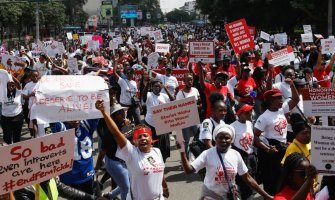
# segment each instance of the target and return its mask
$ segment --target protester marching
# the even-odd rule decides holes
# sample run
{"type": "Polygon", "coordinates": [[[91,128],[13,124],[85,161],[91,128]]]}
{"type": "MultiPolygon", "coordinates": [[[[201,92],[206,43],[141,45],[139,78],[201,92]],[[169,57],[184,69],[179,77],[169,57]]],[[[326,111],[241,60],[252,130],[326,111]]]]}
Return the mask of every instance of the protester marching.
{"type": "Polygon", "coordinates": [[[0,87],[2,142],[0,149],[0,199],[72,199],[164,200],[172,196],[166,171],[166,165],[174,148],[179,150],[178,164],[186,174],[197,173],[203,182],[202,188],[193,188],[202,192],[198,199],[207,200],[242,200],[252,199],[257,195],[265,199],[284,200],[335,199],[335,127],[334,115],[335,107],[335,40],[333,36],[324,37],[317,33],[312,33],[311,25],[304,25],[305,32],[298,36],[254,28],[250,31],[245,18],[220,26],[206,25],[200,26],[183,23],[125,27],[117,27],[92,34],[65,33],[58,39],[38,41],[10,49],[3,46],[1,52],[0,87]],[[21,137],[23,127],[28,127],[30,138],[25,140],[21,137]],[[112,190],[105,192],[106,181],[111,179],[112,190]],[[94,160],[94,150],[98,152],[97,161],[94,160]],[[98,143],[98,149],[94,149],[94,143],[98,143]]]}

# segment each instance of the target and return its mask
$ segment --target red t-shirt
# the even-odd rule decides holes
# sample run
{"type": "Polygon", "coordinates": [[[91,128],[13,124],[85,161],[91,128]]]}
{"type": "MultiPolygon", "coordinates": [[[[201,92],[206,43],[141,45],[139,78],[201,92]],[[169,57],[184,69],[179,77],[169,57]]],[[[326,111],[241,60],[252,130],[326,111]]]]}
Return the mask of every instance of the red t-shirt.
{"type": "MultiPolygon", "coordinates": [[[[227,94],[228,93],[230,93],[230,92],[227,86],[222,86],[222,87],[218,89],[214,84],[206,83],[205,81],[205,91],[207,107],[206,114],[206,118],[210,118],[212,116],[211,105],[209,99],[209,95],[213,92],[218,92],[223,94],[226,100],[227,94]]],[[[233,95],[231,94],[232,96],[233,98],[233,95]]]]}
{"type": "MultiPolygon", "coordinates": [[[[192,63],[192,68],[194,72],[198,77],[199,75],[198,64],[196,63],[192,63]]],[[[208,72],[210,72],[210,64],[206,63],[208,64],[205,64],[205,68],[206,67],[208,72]]]]}
{"type": "MultiPolygon", "coordinates": [[[[236,89],[239,93],[239,94],[243,96],[247,95],[256,88],[256,84],[253,78],[251,77],[250,76],[247,80],[241,79],[239,80],[237,84],[236,89]]],[[[253,100],[253,98],[251,97],[240,97],[240,102],[252,102],[253,100]]]]}
{"type": "Polygon", "coordinates": [[[314,69],[314,76],[319,82],[320,80],[319,85],[322,87],[330,87],[330,80],[323,80],[326,79],[324,78],[329,79],[325,76],[329,76],[330,70],[331,72],[331,67],[329,66],[327,66],[325,70],[318,70],[314,69]]]}
{"type": "Polygon", "coordinates": [[[235,65],[231,64],[230,64],[228,68],[226,69],[228,70],[224,70],[222,66],[221,65],[218,71],[220,72],[224,72],[228,74],[229,78],[230,78],[236,75],[235,65]]]}
{"type": "Polygon", "coordinates": [[[253,67],[256,68],[258,66],[263,66],[263,62],[264,63],[262,59],[257,60],[254,58],[252,58],[251,63],[253,63],[253,67]]]}
{"type": "Polygon", "coordinates": [[[177,63],[181,62],[186,64],[184,65],[187,65],[188,61],[188,57],[186,56],[179,56],[177,59],[177,63]]]}
{"type": "MultiPolygon", "coordinates": [[[[292,190],[292,189],[287,186],[283,188],[282,191],[281,191],[276,195],[275,195],[273,200],[291,200],[293,196],[294,196],[297,191],[292,190]]],[[[314,198],[312,194],[310,193],[309,192],[306,198],[306,200],[314,200],[314,198]]]]}

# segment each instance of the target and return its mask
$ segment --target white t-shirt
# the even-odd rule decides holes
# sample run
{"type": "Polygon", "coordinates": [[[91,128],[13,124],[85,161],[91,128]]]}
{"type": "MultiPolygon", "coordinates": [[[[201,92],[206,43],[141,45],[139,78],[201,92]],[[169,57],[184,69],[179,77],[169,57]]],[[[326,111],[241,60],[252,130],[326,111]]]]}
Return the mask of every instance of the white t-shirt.
{"type": "Polygon", "coordinates": [[[213,132],[216,126],[218,126],[220,124],[224,124],[226,123],[222,120],[220,120],[220,123],[217,123],[214,119],[210,118],[208,118],[203,121],[201,126],[200,129],[199,140],[201,141],[206,139],[213,140],[213,132]],[[214,123],[214,128],[213,126],[214,123]]]}
{"type": "Polygon", "coordinates": [[[187,93],[182,90],[181,90],[177,93],[176,100],[180,100],[186,98],[194,96],[197,101],[200,97],[199,91],[196,88],[192,87],[191,88],[191,89],[189,93],[187,93]]]}
{"type": "Polygon", "coordinates": [[[152,116],[153,115],[152,111],[152,107],[162,104],[170,102],[170,100],[167,94],[161,93],[157,96],[153,93],[152,92],[148,92],[147,94],[147,98],[146,103],[147,113],[145,117],[145,121],[151,126],[155,127],[154,124],[154,122],[152,116]]]}
{"type": "Polygon", "coordinates": [[[276,75],[275,78],[275,83],[278,83],[286,81],[285,80],[285,78],[283,74],[281,73],[280,73],[276,75]]]}
{"type": "Polygon", "coordinates": [[[233,143],[235,147],[246,152],[246,153],[251,154],[253,153],[253,145],[254,139],[253,126],[251,122],[249,121],[245,121],[247,122],[243,124],[237,120],[230,125],[235,128],[235,138],[233,143]]]}
{"type": "Polygon", "coordinates": [[[130,105],[128,106],[132,105],[132,101],[131,98],[136,95],[137,91],[137,85],[135,81],[131,80],[124,79],[120,77],[119,76],[118,83],[121,87],[120,102],[121,104],[130,105]]]}
{"type": "Polygon", "coordinates": [[[282,93],[283,99],[285,101],[287,99],[292,98],[292,94],[291,90],[290,85],[285,82],[280,82],[275,84],[274,83],[273,88],[279,89],[282,93]]]}
{"type": "Polygon", "coordinates": [[[7,95],[4,102],[2,105],[2,115],[6,117],[12,117],[16,116],[22,112],[21,91],[22,92],[21,90],[16,90],[15,95],[15,97],[8,98],[7,95]]]}
{"type": "MultiPolygon", "coordinates": [[[[199,155],[191,164],[197,173],[200,169],[206,168],[206,173],[204,181],[204,185],[211,190],[220,196],[224,196],[229,190],[228,183],[225,177],[225,172],[224,174],[223,168],[221,164],[220,159],[217,153],[216,147],[213,147],[207,150],[206,150],[199,155]]],[[[229,183],[231,185],[235,185],[235,177],[237,173],[241,176],[248,172],[248,169],[243,160],[239,152],[233,149],[229,149],[226,153],[221,153],[222,158],[227,172],[229,183]]]]}
{"type": "Polygon", "coordinates": [[[7,94],[7,83],[10,81],[12,81],[12,77],[10,76],[6,70],[0,69],[0,103],[5,101],[7,94]]]}
{"type": "Polygon", "coordinates": [[[264,132],[264,137],[268,139],[274,139],[281,142],[286,143],[287,129],[287,125],[288,123],[286,119],[285,114],[289,112],[289,106],[286,101],[285,103],[284,101],[282,108],[275,112],[270,112],[272,111],[267,110],[261,115],[259,117],[256,122],[255,127],[256,128],[263,132],[264,132]]]}
{"type": "MultiPolygon", "coordinates": [[[[163,194],[162,183],[164,172],[165,165],[160,151],[158,148],[152,148],[150,152],[148,153],[141,152],[138,148],[133,146],[128,140],[126,146],[121,149],[119,147],[115,156],[125,161],[126,163],[129,174],[132,195],[134,200],[147,200],[156,198],[160,196],[160,200],[164,200],[163,194]]],[[[131,200],[129,192],[127,198],[131,200]]]]}
{"type": "MultiPolygon", "coordinates": [[[[169,90],[170,94],[174,96],[175,94],[175,90],[179,85],[177,80],[176,77],[172,76],[173,75],[169,76],[163,75],[157,73],[157,78],[159,78],[162,82],[163,85],[166,85],[168,90],[169,90]]],[[[164,93],[166,93],[164,88],[162,88],[161,92],[164,93]]]]}
{"type": "MultiPolygon", "coordinates": [[[[22,94],[27,95],[31,94],[32,92],[36,90],[36,87],[34,87],[38,84],[36,83],[35,83],[31,81],[32,82],[27,83],[24,88],[22,92],[22,94]]],[[[35,96],[31,96],[30,98],[29,96],[28,108],[30,109],[32,106],[34,102],[35,98],[35,96]]]]}
{"type": "Polygon", "coordinates": [[[36,119],[38,114],[36,110],[36,104],[33,104],[30,110],[30,117],[29,115],[31,122],[30,120],[29,128],[33,128],[32,125],[32,120],[37,120],[38,131],[36,138],[37,137],[44,137],[45,135],[45,128],[49,127],[50,126],[49,123],[45,124],[40,123],[40,121],[36,119]]]}
{"type": "Polygon", "coordinates": [[[40,76],[46,75],[48,71],[50,68],[49,66],[47,69],[46,65],[46,61],[45,63],[41,63],[39,60],[38,63],[37,61],[33,67],[33,69],[38,71],[40,76]]]}

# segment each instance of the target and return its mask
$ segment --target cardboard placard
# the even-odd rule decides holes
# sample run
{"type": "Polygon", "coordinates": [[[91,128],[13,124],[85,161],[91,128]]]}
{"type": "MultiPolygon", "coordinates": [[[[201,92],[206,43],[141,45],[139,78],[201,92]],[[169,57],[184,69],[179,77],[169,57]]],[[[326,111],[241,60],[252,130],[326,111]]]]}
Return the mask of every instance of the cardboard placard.
{"type": "Polygon", "coordinates": [[[200,122],[197,106],[197,102],[194,96],[180,100],[175,101],[168,103],[159,105],[152,108],[153,113],[153,117],[157,135],[168,133],[172,130],[181,130],[185,128],[199,124],[200,122]]]}
{"type": "Polygon", "coordinates": [[[239,20],[225,25],[225,26],[229,39],[233,47],[235,53],[240,53],[247,50],[254,49],[255,45],[251,35],[250,35],[248,27],[246,22],[244,18],[239,20]]]}
{"type": "Polygon", "coordinates": [[[3,69],[11,73],[16,77],[20,76],[24,74],[24,71],[25,67],[22,67],[16,64],[20,63],[24,63],[25,65],[25,59],[21,57],[9,55],[10,54],[3,54],[1,60],[1,64],[0,69],[3,69]]]}
{"type": "Polygon", "coordinates": [[[72,75],[78,74],[78,63],[76,58],[72,57],[71,56],[68,60],[69,74],[72,75]]]}
{"type": "Polygon", "coordinates": [[[321,39],[322,54],[333,53],[335,52],[335,39],[321,39]]]}
{"type": "Polygon", "coordinates": [[[155,69],[158,65],[158,58],[160,57],[158,53],[156,52],[151,53],[148,57],[148,68],[151,69],[155,69]]]}
{"type": "Polygon", "coordinates": [[[312,148],[311,149],[311,164],[316,167],[317,171],[321,174],[326,175],[334,175],[335,173],[335,127],[325,126],[312,126],[311,139],[312,148]]]}
{"type": "Polygon", "coordinates": [[[92,36],[94,35],[83,35],[85,36],[80,36],[80,40],[82,45],[87,44],[88,44],[88,42],[92,40],[92,36]]]}
{"type": "Polygon", "coordinates": [[[281,46],[285,46],[287,45],[287,41],[288,37],[286,33],[278,33],[280,34],[275,34],[274,37],[274,42],[281,46]]]}
{"type": "Polygon", "coordinates": [[[88,40],[88,46],[87,50],[89,51],[94,50],[92,51],[97,51],[99,48],[99,41],[94,40],[90,40],[89,42],[88,40]]]}
{"type": "Polygon", "coordinates": [[[37,117],[38,124],[43,124],[62,121],[70,121],[101,118],[102,116],[100,111],[95,108],[95,102],[99,99],[104,100],[106,110],[109,111],[109,100],[108,87],[103,78],[96,76],[88,76],[74,75],[62,76],[52,75],[50,76],[42,76],[37,85],[36,94],[36,110],[38,114],[37,117]]]}
{"type": "Polygon", "coordinates": [[[151,31],[150,33],[150,37],[151,35],[154,39],[156,43],[159,42],[165,41],[164,40],[161,30],[157,30],[155,31],[151,31]]]}
{"type": "Polygon", "coordinates": [[[271,49],[271,43],[264,43],[263,42],[261,51],[262,55],[262,59],[264,59],[267,55],[268,53],[271,49]]]}
{"type": "Polygon", "coordinates": [[[304,114],[307,116],[333,116],[335,112],[335,88],[304,88],[303,90],[302,88],[302,93],[304,109],[304,114]]]}
{"type": "Polygon", "coordinates": [[[142,27],[141,26],[140,31],[141,36],[145,36],[149,34],[150,34],[150,27],[142,27]]]}
{"type": "Polygon", "coordinates": [[[311,25],[303,25],[304,33],[307,34],[309,33],[312,34],[312,29],[311,25]]]}
{"type": "Polygon", "coordinates": [[[68,40],[72,40],[73,38],[72,32],[68,32],[66,33],[67,37],[68,40]]]}
{"type": "Polygon", "coordinates": [[[310,33],[304,33],[306,34],[301,34],[302,43],[303,42],[304,42],[308,43],[313,42],[313,35],[310,33]]]}
{"type": "Polygon", "coordinates": [[[198,62],[200,61],[206,63],[214,63],[215,61],[215,53],[214,42],[212,41],[190,41],[189,44],[189,62],[198,62]]]}
{"type": "Polygon", "coordinates": [[[0,172],[1,176],[0,181],[0,195],[48,180],[71,170],[73,161],[74,151],[74,129],[73,129],[48,136],[32,139],[6,146],[0,147],[0,153],[2,157],[0,160],[0,172]]]}
{"type": "Polygon", "coordinates": [[[114,50],[118,49],[118,43],[114,41],[110,41],[109,44],[109,48],[110,50],[114,50]]]}
{"type": "Polygon", "coordinates": [[[260,38],[261,38],[267,41],[270,41],[270,34],[269,34],[265,32],[261,31],[260,38]]]}
{"type": "Polygon", "coordinates": [[[169,53],[170,49],[170,44],[156,43],[155,44],[155,52],[164,53],[169,53]]]}
{"type": "Polygon", "coordinates": [[[285,48],[275,52],[267,55],[269,62],[269,64],[271,64],[275,66],[285,65],[290,63],[290,62],[295,60],[295,56],[293,50],[291,46],[287,47],[289,48],[285,48]]]}

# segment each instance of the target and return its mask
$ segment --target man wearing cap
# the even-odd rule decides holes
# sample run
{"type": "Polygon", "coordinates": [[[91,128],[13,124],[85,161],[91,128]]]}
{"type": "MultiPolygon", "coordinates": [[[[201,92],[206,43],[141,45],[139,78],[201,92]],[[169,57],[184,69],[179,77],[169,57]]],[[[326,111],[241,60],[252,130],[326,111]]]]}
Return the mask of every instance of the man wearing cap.
{"type": "Polygon", "coordinates": [[[231,64],[231,59],[229,55],[224,55],[223,58],[222,68],[222,72],[224,72],[228,74],[229,78],[229,79],[234,76],[236,75],[236,71],[235,66],[234,64],[231,64]]]}
{"type": "Polygon", "coordinates": [[[224,95],[225,99],[233,97],[227,86],[226,86],[228,78],[228,75],[224,73],[217,73],[214,78],[214,83],[210,84],[211,83],[206,83],[205,80],[203,73],[203,65],[200,61],[198,64],[198,69],[200,73],[200,77],[199,75],[200,80],[200,84],[206,95],[206,105],[207,103],[206,118],[207,118],[211,117],[212,113],[209,98],[210,93],[214,92],[218,92],[224,95]]]}
{"type": "Polygon", "coordinates": [[[254,97],[256,97],[254,90],[255,90],[256,86],[256,84],[253,78],[251,77],[250,76],[251,68],[250,70],[249,66],[243,66],[242,64],[242,75],[240,80],[239,80],[234,92],[236,92],[235,94],[236,96],[240,96],[240,100],[239,101],[244,103],[253,104],[254,102],[254,97]]]}

